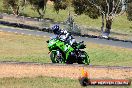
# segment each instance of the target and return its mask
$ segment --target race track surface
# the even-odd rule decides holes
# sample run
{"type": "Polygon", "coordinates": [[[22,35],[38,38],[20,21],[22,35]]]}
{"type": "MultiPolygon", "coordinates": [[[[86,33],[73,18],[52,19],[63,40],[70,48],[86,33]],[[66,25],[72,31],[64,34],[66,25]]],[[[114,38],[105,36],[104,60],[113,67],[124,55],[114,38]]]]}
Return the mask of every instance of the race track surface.
{"type": "MultiPolygon", "coordinates": [[[[74,37],[77,41],[81,41],[90,42],[98,44],[102,44],[114,46],[126,48],[132,48],[132,43],[130,42],[128,42],[116,41],[103,39],[95,38],[82,37],[74,36],[74,37]]],[[[25,29],[21,30],[23,29],[18,29],[4,28],[0,28],[0,31],[9,32],[18,33],[19,34],[23,34],[37,36],[45,36],[50,37],[55,35],[53,33],[49,33],[35,30],[31,30],[25,29]]]]}

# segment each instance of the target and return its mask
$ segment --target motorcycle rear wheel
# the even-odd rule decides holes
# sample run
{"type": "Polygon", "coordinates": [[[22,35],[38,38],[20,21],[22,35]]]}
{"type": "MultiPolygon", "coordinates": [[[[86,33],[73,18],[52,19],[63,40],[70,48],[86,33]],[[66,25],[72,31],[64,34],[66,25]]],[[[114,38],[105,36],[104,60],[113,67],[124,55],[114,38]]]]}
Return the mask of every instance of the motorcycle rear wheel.
{"type": "Polygon", "coordinates": [[[88,55],[85,51],[81,51],[81,55],[84,55],[86,57],[80,57],[79,61],[76,63],[80,64],[84,64],[89,65],[90,64],[90,60],[88,55]]]}

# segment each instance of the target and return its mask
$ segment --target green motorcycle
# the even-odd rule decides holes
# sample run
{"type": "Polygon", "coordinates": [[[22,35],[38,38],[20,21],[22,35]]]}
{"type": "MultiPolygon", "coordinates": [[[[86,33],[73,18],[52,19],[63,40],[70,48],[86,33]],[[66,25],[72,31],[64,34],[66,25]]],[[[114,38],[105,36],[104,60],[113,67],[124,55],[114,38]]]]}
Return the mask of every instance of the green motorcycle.
{"type": "Polygon", "coordinates": [[[72,46],[67,43],[66,43],[60,39],[58,38],[53,38],[47,41],[49,50],[50,52],[50,56],[52,63],[64,63],[71,64],[76,63],[81,64],[85,64],[89,65],[90,61],[88,54],[84,51],[80,50],[86,48],[86,44],[85,46],[83,42],[73,44],[72,46]]]}

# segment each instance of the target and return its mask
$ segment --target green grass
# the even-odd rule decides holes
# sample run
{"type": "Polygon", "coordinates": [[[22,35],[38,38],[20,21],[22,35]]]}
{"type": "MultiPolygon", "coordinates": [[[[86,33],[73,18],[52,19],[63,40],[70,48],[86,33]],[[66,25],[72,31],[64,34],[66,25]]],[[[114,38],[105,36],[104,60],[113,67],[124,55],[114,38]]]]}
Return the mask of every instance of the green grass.
{"type": "MultiPolygon", "coordinates": [[[[78,80],[66,78],[61,78],[47,77],[43,77],[39,76],[41,77],[31,78],[1,78],[0,81],[0,87],[3,88],[84,88],[84,87],[81,86],[78,80]]],[[[107,86],[103,86],[103,87],[104,88],[131,88],[132,86],[123,86],[121,87],[122,86],[117,87],[119,86],[109,86],[109,87],[107,86]]],[[[100,87],[98,86],[89,86],[85,88],[101,88],[102,88],[102,87],[101,85],[100,87]]]]}
{"type": "MultiPolygon", "coordinates": [[[[0,61],[15,61],[32,62],[50,63],[51,63],[48,53],[49,52],[47,46],[46,40],[50,39],[47,37],[45,37],[47,38],[31,36],[25,35],[21,35],[10,33],[0,32],[0,61]]],[[[87,48],[85,49],[87,53],[89,53],[90,58],[91,60],[91,64],[94,65],[107,65],[114,66],[112,65],[121,66],[132,66],[132,49],[121,48],[117,47],[102,45],[91,43],[85,43],[87,44],[87,48]]]]}
{"type": "Polygon", "coordinates": [[[87,48],[86,50],[89,54],[91,60],[91,64],[96,65],[102,65],[117,66],[132,66],[131,64],[132,62],[131,58],[132,60],[132,52],[131,54],[132,49],[128,49],[116,47],[112,46],[102,45],[90,43],[87,44],[87,48]]]}
{"type": "Polygon", "coordinates": [[[23,35],[11,34],[1,32],[0,35],[0,61],[24,61],[39,62],[50,62],[49,57],[47,53],[48,53],[48,50],[46,44],[46,40],[48,40],[48,37],[47,39],[42,37],[27,36],[23,35]]]}

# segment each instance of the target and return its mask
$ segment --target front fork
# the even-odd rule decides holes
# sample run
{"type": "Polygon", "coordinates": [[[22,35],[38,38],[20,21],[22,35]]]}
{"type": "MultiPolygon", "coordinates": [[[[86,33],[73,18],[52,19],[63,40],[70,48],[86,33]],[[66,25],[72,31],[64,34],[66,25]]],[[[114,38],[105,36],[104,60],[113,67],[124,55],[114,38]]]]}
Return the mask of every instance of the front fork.
{"type": "Polygon", "coordinates": [[[54,51],[56,54],[56,59],[58,59],[61,63],[65,63],[65,61],[63,59],[62,52],[61,54],[60,50],[54,50],[54,51]]]}

